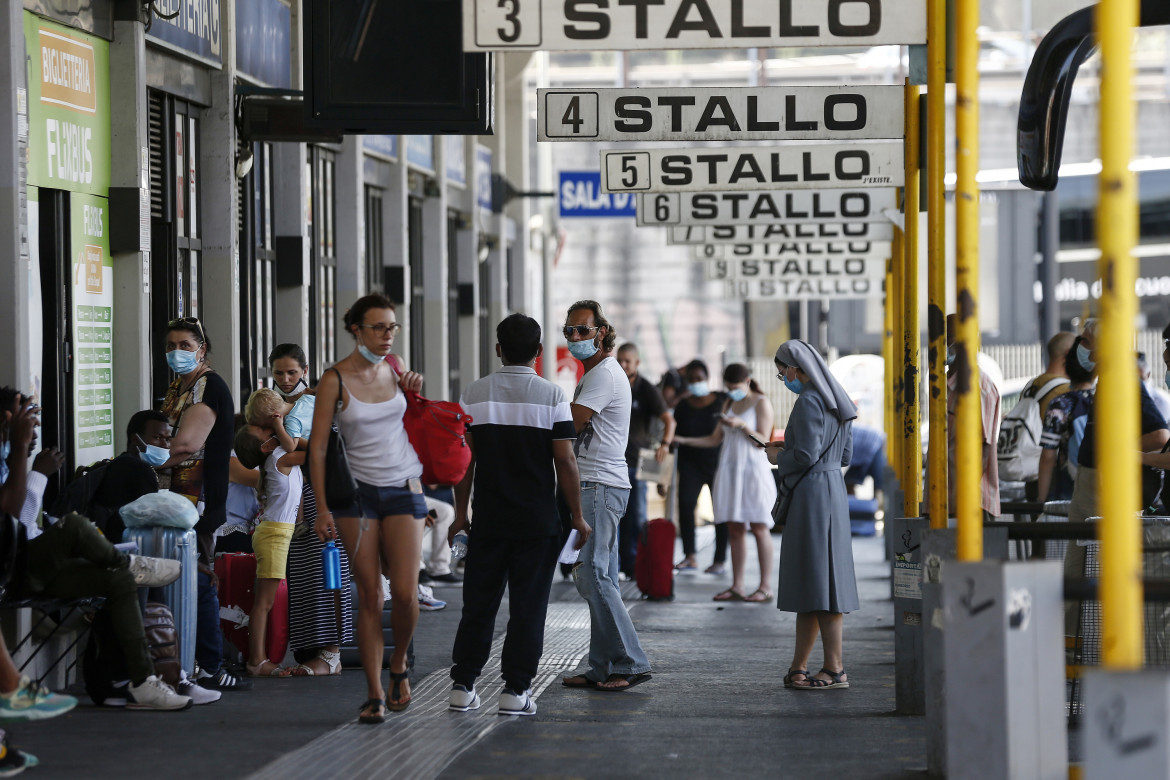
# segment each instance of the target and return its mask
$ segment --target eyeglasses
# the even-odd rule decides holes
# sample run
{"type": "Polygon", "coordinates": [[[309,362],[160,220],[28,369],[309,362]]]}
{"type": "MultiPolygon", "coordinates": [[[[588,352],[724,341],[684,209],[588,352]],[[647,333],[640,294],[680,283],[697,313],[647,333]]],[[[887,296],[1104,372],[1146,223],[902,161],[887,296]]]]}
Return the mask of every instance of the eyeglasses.
{"type": "Polygon", "coordinates": [[[179,330],[187,330],[196,333],[201,344],[206,342],[206,338],[204,330],[198,318],[193,317],[183,317],[171,320],[168,324],[168,331],[179,330]]]}
{"type": "Polygon", "coordinates": [[[565,326],[563,329],[563,335],[568,339],[575,333],[582,338],[587,336],[591,331],[598,330],[600,326],[591,326],[578,325],[576,326],[565,326]]]}
{"type": "Polygon", "coordinates": [[[784,374],[787,370],[788,366],[784,364],[778,364],[778,372],[775,378],[782,381],[785,379],[784,374]]]}
{"type": "Polygon", "coordinates": [[[359,327],[369,329],[379,338],[384,336],[389,332],[392,336],[402,329],[402,325],[398,323],[394,323],[387,325],[381,323],[369,325],[359,323],[359,327]]]}

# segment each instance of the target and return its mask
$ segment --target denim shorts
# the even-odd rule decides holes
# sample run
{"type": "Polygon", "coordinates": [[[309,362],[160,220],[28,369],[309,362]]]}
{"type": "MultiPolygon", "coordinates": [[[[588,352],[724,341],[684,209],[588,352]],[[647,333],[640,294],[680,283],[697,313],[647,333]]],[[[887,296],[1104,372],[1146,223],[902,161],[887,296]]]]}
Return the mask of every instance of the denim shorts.
{"type": "Polygon", "coordinates": [[[358,491],[357,502],[344,510],[331,512],[334,517],[360,517],[379,519],[394,515],[408,515],[419,519],[427,517],[427,510],[424,495],[420,493],[414,493],[406,486],[375,486],[357,480],[358,491]]]}

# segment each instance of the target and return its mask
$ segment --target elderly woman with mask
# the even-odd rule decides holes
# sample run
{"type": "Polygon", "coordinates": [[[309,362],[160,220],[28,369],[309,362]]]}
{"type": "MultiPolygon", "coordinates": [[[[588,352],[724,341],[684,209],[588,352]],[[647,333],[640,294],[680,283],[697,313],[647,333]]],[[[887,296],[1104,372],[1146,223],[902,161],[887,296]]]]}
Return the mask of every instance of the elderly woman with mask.
{"type": "Polygon", "coordinates": [[[786,388],[799,395],[788,421],[783,444],[769,444],[769,458],[778,465],[780,506],[788,506],[780,554],[778,609],[797,613],[795,650],[791,666],[784,679],[785,687],[801,690],[823,690],[849,687],[842,656],[843,614],[859,608],[853,559],[847,495],[841,468],[849,465],[852,451],[852,421],[857,415],[856,407],[831,373],[820,354],[804,341],[791,339],[778,349],[774,360],[786,388]],[[806,667],[819,632],[822,640],[824,666],[813,676],[806,667]]]}

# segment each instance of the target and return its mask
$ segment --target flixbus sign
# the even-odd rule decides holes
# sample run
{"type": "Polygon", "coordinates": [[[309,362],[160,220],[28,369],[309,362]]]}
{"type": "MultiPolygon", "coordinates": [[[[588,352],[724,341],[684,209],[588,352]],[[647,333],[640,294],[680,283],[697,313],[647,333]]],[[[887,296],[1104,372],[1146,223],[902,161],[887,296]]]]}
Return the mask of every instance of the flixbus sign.
{"type": "Polygon", "coordinates": [[[28,58],[29,110],[29,153],[28,184],[104,196],[108,194],[110,179],[109,43],[101,39],[46,20],[30,13],[24,13],[25,41],[28,58]]]}

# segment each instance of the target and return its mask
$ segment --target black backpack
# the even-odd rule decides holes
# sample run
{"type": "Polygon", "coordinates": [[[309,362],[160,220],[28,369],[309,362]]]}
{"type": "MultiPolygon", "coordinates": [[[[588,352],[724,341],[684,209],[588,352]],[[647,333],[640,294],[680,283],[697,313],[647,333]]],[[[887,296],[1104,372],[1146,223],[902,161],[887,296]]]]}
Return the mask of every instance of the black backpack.
{"type": "Polygon", "coordinates": [[[106,459],[85,467],[79,467],[74,478],[64,489],[49,511],[54,517],[62,517],[72,512],[82,515],[95,523],[99,529],[105,531],[110,514],[109,509],[95,502],[94,497],[101,486],[111,461],[106,459]]]}
{"type": "Polygon", "coordinates": [[[127,680],[128,676],[123,654],[120,646],[107,607],[96,611],[82,661],[82,670],[86,692],[97,706],[101,706],[107,698],[125,695],[115,689],[114,682],[127,680]]]}

